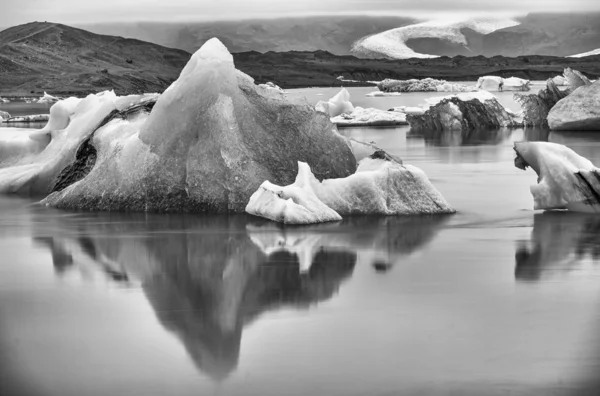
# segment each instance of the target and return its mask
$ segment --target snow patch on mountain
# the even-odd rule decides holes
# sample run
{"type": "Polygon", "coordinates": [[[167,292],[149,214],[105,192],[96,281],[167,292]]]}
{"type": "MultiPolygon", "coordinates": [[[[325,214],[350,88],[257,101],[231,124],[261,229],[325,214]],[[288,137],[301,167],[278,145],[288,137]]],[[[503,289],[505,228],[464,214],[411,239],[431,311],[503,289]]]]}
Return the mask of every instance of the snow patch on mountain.
{"type": "Polygon", "coordinates": [[[421,38],[437,38],[453,43],[467,45],[467,41],[460,29],[469,28],[481,34],[488,34],[501,29],[518,25],[520,23],[510,18],[478,18],[465,20],[434,20],[384,31],[384,32],[362,38],[353,44],[352,51],[356,56],[377,56],[397,59],[418,58],[436,58],[438,55],[422,54],[414,51],[405,44],[407,40],[421,38]]]}
{"type": "Polygon", "coordinates": [[[567,57],[575,58],[578,58],[596,55],[600,55],[600,48],[597,49],[583,53],[572,55],[567,57]]]}

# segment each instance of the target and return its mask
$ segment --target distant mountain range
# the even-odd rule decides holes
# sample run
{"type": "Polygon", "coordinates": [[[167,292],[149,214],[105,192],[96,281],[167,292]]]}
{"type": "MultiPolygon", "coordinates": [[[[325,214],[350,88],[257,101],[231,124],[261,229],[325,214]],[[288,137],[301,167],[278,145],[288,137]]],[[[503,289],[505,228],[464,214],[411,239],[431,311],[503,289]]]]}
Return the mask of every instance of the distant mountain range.
{"type": "MultiPolygon", "coordinates": [[[[175,80],[191,56],[188,52],[134,39],[97,34],[64,25],[52,23],[30,23],[13,27],[0,32],[0,95],[11,96],[37,95],[47,91],[52,94],[80,96],[87,93],[113,89],[119,94],[163,91],[175,80]]],[[[389,78],[402,79],[431,77],[455,81],[473,80],[484,75],[514,76],[531,79],[545,79],[562,73],[563,68],[569,66],[579,70],[594,78],[600,76],[600,55],[577,58],[538,56],[509,57],[497,56],[487,58],[483,56],[471,57],[460,56],[425,59],[414,58],[402,60],[380,59],[363,59],[348,55],[336,55],[327,51],[308,51],[261,52],[253,51],[233,53],[236,67],[255,78],[258,83],[272,81],[285,88],[319,86],[336,86],[353,84],[337,79],[367,81],[389,78]]]]}
{"type": "Polygon", "coordinates": [[[60,24],[35,22],[10,28],[0,32],[0,91],[5,94],[10,93],[24,95],[32,92],[39,93],[45,90],[49,92],[77,94],[112,89],[119,93],[150,92],[161,92],[175,80],[191,55],[187,52],[133,39],[95,34],[87,31],[60,24]]]}
{"type": "Polygon", "coordinates": [[[233,52],[257,51],[261,52],[312,51],[323,50],[338,55],[351,55],[370,58],[401,58],[440,56],[491,56],[500,55],[512,57],[527,55],[571,56],[600,48],[600,13],[570,14],[534,14],[513,18],[484,18],[453,20],[418,21],[413,18],[361,16],[339,16],[249,20],[245,21],[231,21],[176,23],[118,23],[87,25],[79,26],[95,33],[130,37],[192,52],[199,48],[208,38],[217,37],[233,52]]]}

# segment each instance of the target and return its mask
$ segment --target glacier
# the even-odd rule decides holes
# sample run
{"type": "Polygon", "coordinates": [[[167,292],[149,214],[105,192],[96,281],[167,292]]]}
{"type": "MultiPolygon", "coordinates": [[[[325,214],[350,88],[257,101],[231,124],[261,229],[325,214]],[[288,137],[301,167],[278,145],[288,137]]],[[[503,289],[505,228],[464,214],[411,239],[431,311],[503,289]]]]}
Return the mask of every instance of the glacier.
{"type": "Polygon", "coordinates": [[[453,43],[467,45],[467,40],[461,30],[467,28],[483,34],[487,34],[503,28],[519,25],[516,20],[508,18],[475,18],[477,19],[447,20],[433,20],[402,27],[365,37],[355,42],[352,46],[351,52],[360,57],[378,58],[385,57],[395,59],[422,58],[434,58],[439,56],[434,55],[418,53],[407,46],[406,42],[411,39],[424,38],[438,38],[453,43]]]}
{"type": "Polygon", "coordinates": [[[547,210],[566,209],[579,212],[594,213],[600,212],[600,169],[596,168],[592,162],[576,153],[571,149],[563,145],[547,142],[515,142],[514,149],[516,153],[515,166],[524,170],[528,167],[532,168],[538,176],[537,184],[531,186],[530,190],[534,200],[534,209],[543,209],[547,210]]]}
{"type": "Polygon", "coordinates": [[[345,178],[326,179],[321,182],[315,178],[308,165],[300,163],[298,175],[294,184],[282,188],[267,181],[254,193],[246,207],[246,213],[267,218],[274,221],[290,224],[306,224],[340,220],[342,215],[398,215],[454,213],[454,210],[430,182],[425,174],[418,168],[400,163],[383,151],[376,151],[374,154],[361,160],[355,173],[345,178]]]}

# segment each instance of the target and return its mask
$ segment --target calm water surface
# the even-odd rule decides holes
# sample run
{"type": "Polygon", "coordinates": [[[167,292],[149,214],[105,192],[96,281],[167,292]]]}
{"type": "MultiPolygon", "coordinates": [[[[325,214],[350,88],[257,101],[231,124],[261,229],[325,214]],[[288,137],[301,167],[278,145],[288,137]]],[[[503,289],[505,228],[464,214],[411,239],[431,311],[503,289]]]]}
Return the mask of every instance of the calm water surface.
{"type": "Polygon", "coordinates": [[[284,227],[246,215],[229,216],[75,213],[44,208],[27,199],[0,196],[0,394],[67,395],[437,395],[597,395],[600,376],[600,217],[567,213],[534,212],[528,186],[536,181],[535,174],[514,168],[512,145],[514,140],[548,140],[565,144],[600,165],[600,135],[519,130],[444,136],[412,135],[407,128],[343,129],[343,134],[374,142],[424,170],[459,214],[433,217],[347,218],[343,222],[305,227],[284,227]]]}

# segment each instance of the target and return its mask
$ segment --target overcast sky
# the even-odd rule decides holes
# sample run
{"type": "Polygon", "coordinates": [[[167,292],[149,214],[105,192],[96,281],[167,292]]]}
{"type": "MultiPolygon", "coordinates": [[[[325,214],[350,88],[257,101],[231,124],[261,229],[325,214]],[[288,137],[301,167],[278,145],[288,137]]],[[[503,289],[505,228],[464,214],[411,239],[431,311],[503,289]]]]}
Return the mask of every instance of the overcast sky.
{"type": "Polygon", "coordinates": [[[452,13],[457,15],[489,13],[493,15],[522,14],[529,12],[547,12],[600,11],[600,0],[397,0],[0,0],[0,26],[11,26],[33,21],[48,21],[64,23],[86,23],[120,21],[173,21],[210,20],[323,14],[370,14],[399,15],[423,17],[452,13]]]}

